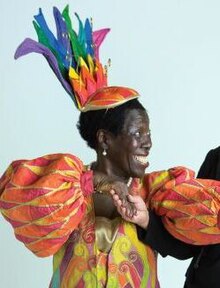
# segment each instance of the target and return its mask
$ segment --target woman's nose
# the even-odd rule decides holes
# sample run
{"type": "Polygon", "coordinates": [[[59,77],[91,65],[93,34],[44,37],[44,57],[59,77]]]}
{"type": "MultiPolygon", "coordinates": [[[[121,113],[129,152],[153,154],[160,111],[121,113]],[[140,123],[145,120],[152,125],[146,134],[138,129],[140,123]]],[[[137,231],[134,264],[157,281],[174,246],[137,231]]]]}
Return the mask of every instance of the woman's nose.
{"type": "Polygon", "coordinates": [[[142,143],[142,147],[144,147],[148,149],[149,150],[151,149],[152,145],[151,135],[150,132],[143,135],[142,143]]]}

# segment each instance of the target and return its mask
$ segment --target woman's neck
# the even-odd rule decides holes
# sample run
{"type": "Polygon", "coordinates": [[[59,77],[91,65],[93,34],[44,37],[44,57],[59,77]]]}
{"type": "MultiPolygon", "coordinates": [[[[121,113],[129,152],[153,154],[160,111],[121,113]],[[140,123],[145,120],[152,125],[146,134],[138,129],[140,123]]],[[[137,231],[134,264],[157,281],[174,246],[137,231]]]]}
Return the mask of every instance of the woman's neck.
{"type": "Polygon", "coordinates": [[[115,181],[120,181],[126,183],[128,182],[129,178],[130,177],[126,177],[122,172],[117,169],[114,169],[111,164],[111,163],[108,162],[108,160],[104,160],[104,161],[97,160],[97,161],[92,163],[91,165],[91,169],[95,172],[101,173],[106,176],[112,179],[115,179],[115,181]]]}

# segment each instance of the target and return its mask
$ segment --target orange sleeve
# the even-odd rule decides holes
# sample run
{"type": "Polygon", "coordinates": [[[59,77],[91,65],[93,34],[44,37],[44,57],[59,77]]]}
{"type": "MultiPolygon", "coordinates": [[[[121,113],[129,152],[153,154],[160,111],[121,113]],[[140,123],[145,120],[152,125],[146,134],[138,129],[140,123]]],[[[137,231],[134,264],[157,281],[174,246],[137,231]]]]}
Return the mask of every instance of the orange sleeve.
{"type": "Polygon", "coordinates": [[[220,243],[220,223],[219,219],[220,199],[220,182],[213,180],[196,179],[194,176],[194,172],[183,167],[177,167],[168,170],[147,174],[144,180],[146,189],[148,189],[148,199],[150,208],[155,210],[156,214],[162,217],[162,220],[166,229],[176,238],[184,242],[197,245],[205,245],[209,244],[220,243]]]}
{"type": "Polygon", "coordinates": [[[83,163],[75,156],[68,154],[52,154],[32,160],[21,160],[13,162],[6,171],[0,180],[0,210],[4,217],[13,227],[16,238],[24,243],[26,247],[38,256],[44,257],[55,254],[66,241],[71,233],[78,225],[84,215],[85,209],[84,197],[93,191],[92,171],[84,172],[83,163]]]}

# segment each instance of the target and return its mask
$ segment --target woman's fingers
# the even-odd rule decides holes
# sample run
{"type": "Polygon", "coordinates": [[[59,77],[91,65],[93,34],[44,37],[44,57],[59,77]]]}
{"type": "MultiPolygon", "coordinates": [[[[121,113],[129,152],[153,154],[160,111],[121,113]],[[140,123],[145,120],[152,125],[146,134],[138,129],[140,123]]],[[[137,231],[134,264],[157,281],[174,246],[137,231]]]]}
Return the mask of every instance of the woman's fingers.
{"type": "Polygon", "coordinates": [[[139,196],[138,195],[134,196],[130,195],[128,197],[128,201],[132,203],[136,208],[138,210],[146,210],[147,208],[146,209],[146,204],[143,199],[139,196]]]}
{"type": "MultiPolygon", "coordinates": [[[[114,203],[117,208],[118,211],[124,219],[126,219],[130,220],[135,216],[137,215],[137,210],[136,203],[137,203],[141,200],[137,199],[136,200],[137,196],[133,196],[129,195],[123,191],[124,193],[117,194],[119,192],[114,189],[112,189],[111,188],[110,193],[112,196],[114,203]]],[[[122,188],[120,192],[122,192],[123,189],[122,188]]]]}
{"type": "Polygon", "coordinates": [[[114,195],[117,195],[114,189],[112,189],[111,188],[110,193],[112,196],[114,195]]]}
{"type": "Polygon", "coordinates": [[[133,203],[136,204],[134,203],[139,203],[141,198],[140,196],[134,196],[129,194],[128,197],[129,202],[133,203]]]}

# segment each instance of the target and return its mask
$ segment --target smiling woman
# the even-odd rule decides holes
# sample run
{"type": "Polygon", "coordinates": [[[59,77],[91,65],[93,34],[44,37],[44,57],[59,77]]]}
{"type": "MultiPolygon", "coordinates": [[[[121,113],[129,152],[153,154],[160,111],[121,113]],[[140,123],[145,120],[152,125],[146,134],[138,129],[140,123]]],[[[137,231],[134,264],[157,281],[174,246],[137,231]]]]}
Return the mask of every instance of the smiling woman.
{"type": "MultiPolygon", "coordinates": [[[[153,249],[139,241],[135,224],[123,219],[118,213],[110,193],[112,189],[117,192],[130,217],[138,217],[136,208],[129,200],[129,195],[140,195],[145,206],[161,216],[165,227],[175,237],[186,242],[196,244],[219,243],[220,239],[219,225],[217,216],[220,204],[220,183],[215,181],[195,180],[193,171],[180,167],[160,172],[145,174],[145,170],[148,166],[148,155],[152,144],[149,126],[149,119],[145,109],[138,100],[139,93],[131,88],[108,86],[106,71],[99,60],[99,48],[109,29],[94,30],[88,18],[83,25],[78,15],[79,29],[78,35],[73,29],[67,6],[62,13],[54,7],[54,14],[57,30],[57,37],[50,31],[41,10],[35,18],[34,24],[39,40],[25,39],[16,51],[16,58],[32,52],[40,53],[44,56],[57,77],[81,113],[78,126],[81,136],[96,153],[96,158],[92,164],[86,167],[78,157],[68,154],[51,154],[31,160],[19,160],[12,163],[0,180],[0,208],[4,217],[13,226],[16,238],[25,244],[27,248],[39,257],[54,256],[53,273],[50,288],[95,287],[128,287],[159,288],[157,276],[157,255],[153,249]]],[[[152,235],[149,227],[148,233],[152,235]]]]}
{"type": "MultiPolygon", "coordinates": [[[[119,215],[110,194],[110,190],[116,190],[127,210],[129,215],[136,222],[135,217],[139,217],[132,203],[128,201],[127,195],[140,195],[146,206],[153,210],[162,217],[167,230],[177,238],[183,241],[198,244],[216,243],[220,241],[220,235],[216,217],[219,205],[219,182],[203,180],[195,180],[192,173],[188,170],[180,167],[166,171],[145,174],[145,170],[148,165],[147,157],[151,147],[148,116],[144,108],[136,98],[111,109],[101,109],[97,111],[81,112],[78,128],[82,136],[90,147],[94,147],[98,158],[89,166],[85,166],[77,157],[67,154],[52,154],[32,160],[22,160],[13,162],[1,179],[0,184],[0,207],[4,216],[14,227],[16,238],[24,243],[27,248],[39,257],[54,256],[53,276],[50,284],[50,288],[61,287],[150,287],[155,288],[160,286],[157,277],[157,256],[150,246],[143,244],[138,238],[135,225],[124,219],[119,215]],[[206,214],[207,221],[213,223],[205,228],[206,222],[202,219],[196,218],[198,212],[206,214]],[[216,210],[200,204],[201,198],[205,201],[212,201],[216,210]],[[214,192],[216,198],[211,199],[214,192]],[[180,218],[180,213],[185,216],[180,218]],[[190,221],[194,216],[194,222],[190,221]]],[[[152,226],[147,232],[150,238],[152,226]]]]}

